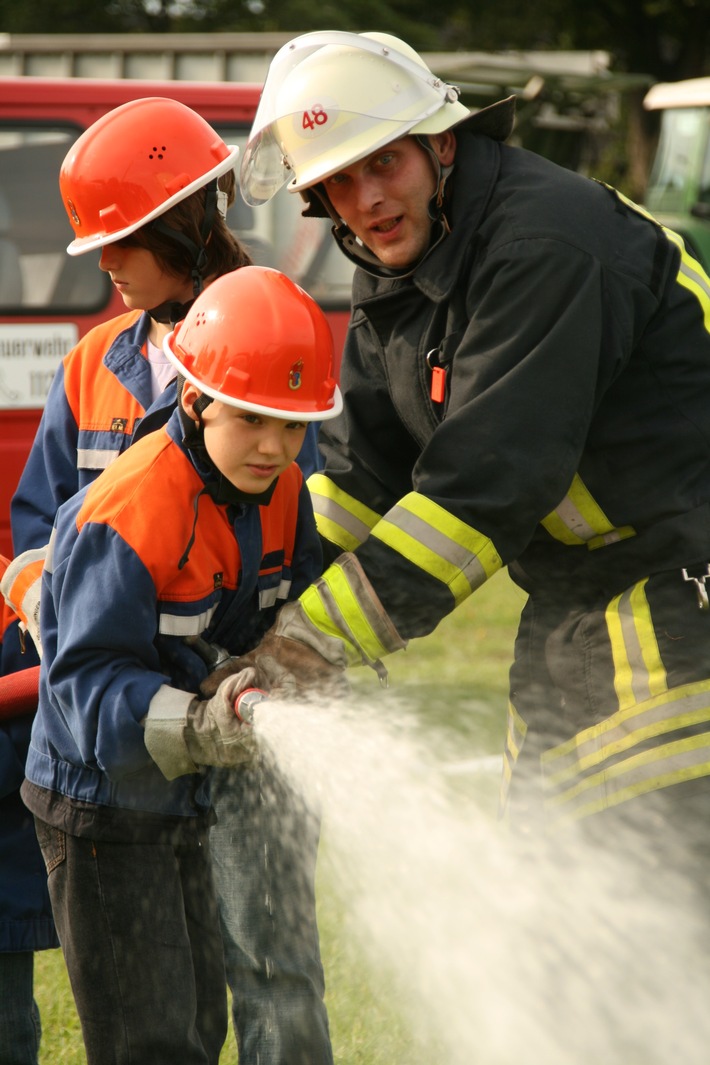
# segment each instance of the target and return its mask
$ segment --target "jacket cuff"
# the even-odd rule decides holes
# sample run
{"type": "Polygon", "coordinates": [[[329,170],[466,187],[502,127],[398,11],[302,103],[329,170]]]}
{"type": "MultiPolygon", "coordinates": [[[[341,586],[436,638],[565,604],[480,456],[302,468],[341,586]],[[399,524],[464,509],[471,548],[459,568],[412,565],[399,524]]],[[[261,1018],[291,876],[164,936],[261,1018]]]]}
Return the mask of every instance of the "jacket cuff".
{"type": "Polygon", "coordinates": [[[200,771],[190,756],[185,738],[189,707],[196,697],[192,694],[163,684],[156,693],[150,703],[148,713],[143,720],[145,732],[144,742],[149,754],[168,781],[180,776],[200,771]]]}

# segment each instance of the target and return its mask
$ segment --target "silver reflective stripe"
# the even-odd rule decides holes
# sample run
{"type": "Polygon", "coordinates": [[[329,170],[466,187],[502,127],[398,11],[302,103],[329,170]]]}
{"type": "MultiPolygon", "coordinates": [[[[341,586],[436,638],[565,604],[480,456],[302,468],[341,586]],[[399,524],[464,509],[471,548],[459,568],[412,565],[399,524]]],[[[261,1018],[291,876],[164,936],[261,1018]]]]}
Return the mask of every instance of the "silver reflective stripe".
{"type": "Polygon", "coordinates": [[[567,529],[580,539],[586,542],[592,539],[597,535],[597,531],[590,526],[573,502],[569,496],[566,496],[555,510],[557,514],[567,529]]]}
{"type": "Polygon", "coordinates": [[[404,498],[409,505],[397,504],[373,530],[373,535],[428,573],[447,584],[459,603],[484,583],[502,564],[490,540],[452,516],[446,511],[422,496],[413,493],[404,498]],[[452,536],[432,522],[438,519],[451,531],[452,536]],[[419,507],[419,514],[409,507],[419,507]]]}
{"type": "Polygon", "coordinates": [[[546,752],[541,758],[550,809],[563,818],[585,817],[644,793],[710,773],[710,689],[706,680],[670,690],[643,703],[620,711],[561,745],[546,752]]]}
{"type": "Polygon", "coordinates": [[[681,237],[672,231],[666,229],[665,231],[670,240],[679,247],[681,254],[681,262],[678,274],[678,282],[698,299],[703,312],[705,330],[710,332],[710,281],[700,265],[687,251],[681,237]]]}
{"type": "Polygon", "coordinates": [[[265,609],[272,606],[279,600],[286,600],[290,592],[292,582],[287,580],[282,580],[279,585],[271,588],[264,589],[259,592],[259,605],[260,609],[265,609]]]}
{"type": "Polygon", "coordinates": [[[119,456],[121,452],[117,449],[85,449],[81,448],[77,450],[77,468],[84,469],[107,469],[119,456]]]}
{"type": "Polygon", "coordinates": [[[50,540],[48,544],[36,549],[30,549],[22,553],[11,560],[4,573],[2,580],[3,593],[6,594],[23,571],[29,567],[41,563],[46,569],[48,555],[56,534],[54,528],[50,535],[50,540]]]}
{"type": "Polygon", "coordinates": [[[635,535],[635,530],[630,526],[615,527],[593,497],[579,475],[575,474],[567,494],[556,508],[540,522],[553,538],[568,545],[586,545],[590,551],[635,535]]]}
{"type": "Polygon", "coordinates": [[[345,550],[352,551],[367,539],[373,526],[380,520],[380,515],[365,506],[353,497],[338,488],[329,478],[322,474],[313,474],[308,479],[307,484],[311,497],[319,533],[329,540],[345,550]]]}
{"type": "Polygon", "coordinates": [[[162,611],[159,618],[159,632],[164,635],[181,637],[201,634],[208,626],[216,609],[216,604],[208,610],[198,615],[192,616],[186,616],[170,614],[162,611]]]}

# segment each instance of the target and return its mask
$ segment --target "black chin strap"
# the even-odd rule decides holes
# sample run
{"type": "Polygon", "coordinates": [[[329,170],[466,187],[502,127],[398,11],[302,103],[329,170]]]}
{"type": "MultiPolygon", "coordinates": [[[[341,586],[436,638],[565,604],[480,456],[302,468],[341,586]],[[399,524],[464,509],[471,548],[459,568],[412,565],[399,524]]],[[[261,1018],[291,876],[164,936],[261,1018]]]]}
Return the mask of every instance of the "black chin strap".
{"type": "Polygon", "coordinates": [[[167,301],[147,311],[151,318],[158,322],[174,326],[185,317],[196,297],[201,293],[204,287],[204,273],[208,261],[207,246],[208,239],[212,231],[217,213],[218,194],[217,179],[215,178],[205,186],[205,204],[203,220],[200,229],[201,244],[198,244],[180,231],[166,224],[162,217],[155,218],[150,225],[153,230],[173,241],[180,244],[188,250],[192,258],[191,276],[193,285],[193,300],[182,303],[175,301],[167,301]]]}
{"type": "Polygon", "coordinates": [[[210,479],[196,495],[193,502],[193,523],[190,537],[177,566],[181,571],[187,563],[196,538],[200,499],[205,495],[211,497],[217,505],[237,506],[241,504],[268,505],[276,488],[278,477],[261,493],[246,493],[230,482],[213,463],[205,446],[204,439],[204,429],[201,417],[202,411],[213,401],[213,397],[203,393],[193,402],[193,410],[198,416],[198,423],[191,419],[184,409],[181,400],[185,379],[182,375],[178,375],[177,382],[178,409],[183,435],[183,444],[193,456],[198,472],[210,479]]]}
{"type": "Polygon", "coordinates": [[[176,301],[166,301],[147,311],[148,315],[155,321],[162,324],[167,324],[174,328],[178,322],[183,320],[194,302],[194,299],[184,303],[180,303],[176,301]]]}

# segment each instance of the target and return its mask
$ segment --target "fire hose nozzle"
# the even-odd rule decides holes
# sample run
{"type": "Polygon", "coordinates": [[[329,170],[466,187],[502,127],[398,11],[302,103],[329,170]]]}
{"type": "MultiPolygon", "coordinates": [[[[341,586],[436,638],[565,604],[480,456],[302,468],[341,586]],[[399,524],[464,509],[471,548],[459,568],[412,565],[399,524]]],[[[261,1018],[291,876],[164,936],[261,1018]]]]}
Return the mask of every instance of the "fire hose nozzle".
{"type": "Polygon", "coordinates": [[[239,720],[244,724],[251,725],[253,722],[254,713],[257,706],[262,702],[268,699],[268,694],[261,689],[255,688],[247,688],[238,695],[234,704],[234,711],[239,720]]]}

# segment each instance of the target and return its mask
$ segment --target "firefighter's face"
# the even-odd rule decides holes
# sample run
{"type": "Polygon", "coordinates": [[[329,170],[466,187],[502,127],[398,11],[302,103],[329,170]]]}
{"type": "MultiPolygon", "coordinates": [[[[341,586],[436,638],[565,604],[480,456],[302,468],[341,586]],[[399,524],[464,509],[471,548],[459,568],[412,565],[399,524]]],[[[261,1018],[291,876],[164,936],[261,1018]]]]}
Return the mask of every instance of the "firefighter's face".
{"type": "MultiPolygon", "coordinates": [[[[303,443],[307,427],[305,422],[282,419],[252,412],[215,401],[206,407],[202,414],[205,447],[215,467],[237,488],[245,493],[256,494],[264,492],[271,484],[295,459],[303,443]]],[[[182,404],[192,420],[199,420],[192,407],[200,393],[190,383],[183,387],[182,404]]]]}
{"type": "MultiPolygon", "coordinates": [[[[357,237],[388,267],[399,269],[416,262],[425,252],[430,241],[431,220],[428,210],[429,202],[435,191],[436,179],[433,163],[429,155],[413,137],[407,136],[388,145],[326,179],[323,184],[334,209],[357,237]]],[[[442,165],[451,165],[455,153],[455,140],[453,134],[448,132],[430,136],[430,142],[442,165]]]]}

